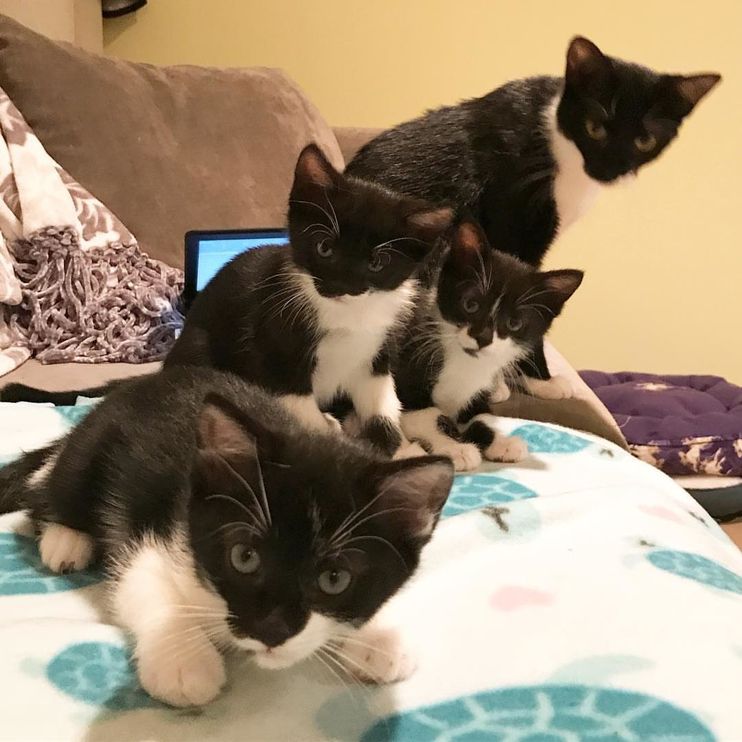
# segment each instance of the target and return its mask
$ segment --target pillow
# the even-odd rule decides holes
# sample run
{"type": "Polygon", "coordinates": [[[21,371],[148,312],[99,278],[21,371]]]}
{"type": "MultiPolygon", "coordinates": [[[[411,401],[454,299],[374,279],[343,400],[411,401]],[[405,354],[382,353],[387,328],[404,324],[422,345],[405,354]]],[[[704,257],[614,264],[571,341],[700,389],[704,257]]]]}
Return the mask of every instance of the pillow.
{"type": "Polygon", "coordinates": [[[297,154],[306,143],[316,141],[336,166],[342,167],[342,157],[334,134],[313,105],[283,72],[266,68],[222,69],[189,66],[157,67],[98,56],[36,34],[10,18],[0,15],[0,85],[10,96],[49,153],[79,183],[109,207],[133,233],[146,254],[182,268],[184,233],[189,230],[280,226],[285,222],[286,204],[297,154]]]}
{"type": "Polygon", "coordinates": [[[582,371],[581,376],[616,418],[633,454],[671,475],[701,474],[731,476],[742,476],[742,388],[716,376],[694,375],[685,376],[624,372],[611,374],[595,371],[582,371]]]}

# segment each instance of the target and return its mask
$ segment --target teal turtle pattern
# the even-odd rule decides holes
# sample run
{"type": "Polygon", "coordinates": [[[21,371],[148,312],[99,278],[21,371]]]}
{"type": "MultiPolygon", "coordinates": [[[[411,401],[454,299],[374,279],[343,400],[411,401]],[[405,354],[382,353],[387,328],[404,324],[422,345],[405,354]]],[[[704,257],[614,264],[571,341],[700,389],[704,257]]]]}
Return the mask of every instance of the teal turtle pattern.
{"type": "Polygon", "coordinates": [[[647,554],[646,558],[656,567],[670,573],[722,590],[742,594],[742,576],[730,570],[718,563],[706,557],[695,553],[673,550],[656,550],[647,554]]]}
{"type": "Polygon", "coordinates": [[[512,480],[491,474],[482,473],[470,475],[460,475],[456,477],[448,500],[442,512],[442,517],[449,517],[488,506],[536,497],[536,492],[512,480]]]}
{"type": "Polygon", "coordinates": [[[361,738],[362,742],[560,742],[624,740],[682,740],[686,742],[712,742],[715,738],[711,731],[691,713],[660,699],[642,693],[579,685],[533,685],[487,691],[385,718],[375,723],[361,738]]]}
{"type": "Polygon", "coordinates": [[[55,411],[62,416],[66,423],[71,427],[73,427],[79,423],[92,409],[94,405],[90,404],[81,404],[73,406],[59,406],[55,407],[55,411]]]}
{"type": "Polygon", "coordinates": [[[98,582],[101,578],[95,571],[87,570],[66,575],[53,574],[45,568],[41,561],[35,539],[13,533],[0,533],[0,597],[7,596],[53,593],[81,588],[98,582]]]}
{"type": "Polygon", "coordinates": [[[520,426],[511,432],[511,435],[520,437],[527,443],[530,453],[569,454],[581,451],[592,444],[590,440],[568,432],[543,425],[529,423],[520,426]]]}
{"type": "Polygon", "coordinates": [[[121,646],[108,642],[86,642],[69,645],[53,658],[46,667],[46,677],[54,686],[66,695],[90,705],[103,707],[111,711],[125,711],[161,705],[146,694],[137,681],[129,653],[121,646]]]}

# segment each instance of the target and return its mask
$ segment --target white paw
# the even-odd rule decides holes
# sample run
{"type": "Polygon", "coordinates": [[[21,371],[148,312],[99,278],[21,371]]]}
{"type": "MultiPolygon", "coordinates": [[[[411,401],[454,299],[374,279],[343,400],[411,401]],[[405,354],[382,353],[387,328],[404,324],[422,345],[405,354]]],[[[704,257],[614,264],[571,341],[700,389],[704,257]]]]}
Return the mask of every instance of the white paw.
{"type": "Polygon", "coordinates": [[[529,452],[527,445],[522,439],[516,436],[508,436],[496,435],[493,442],[484,453],[486,459],[493,461],[508,462],[517,462],[526,458],[529,452]]]}
{"type": "Polygon", "coordinates": [[[50,523],[45,525],[39,544],[40,555],[43,563],[47,568],[56,573],[79,571],[85,569],[93,559],[94,543],[90,536],[82,532],[60,524],[50,523]]]}
{"type": "Polygon", "coordinates": [[[342,432],[342,426],[340,422],[332,414],[328,413],[322,413],[328,424],[328,426],[331,432],[342,432]]]}
{"type": "Polygon", "coordinates": [[[395,453],[392,458],[395,460],[418,457],[422,456],[426,456],[429,454],[416,442],[403,441],[402,443],[395,453]]]}
{"type": "Polygon", "coordinates": [[[341,427],[342,431],[348,436],[352,438],[357,438],[361,436],[362,427],[358,415],[354,412],[349,412],[342,421],[341,427]]]}
{"type": "Polygon", "coordinates": [[[511,391],[510,389],[502,378],[499,378],[496,382],[493,390],[490,395],[490,404],[496,404],[505,401],[511,397],[511,391]]]}
{"type": "Polygon", "coordinates": [[[217,697],[226,681],[225,667],[222,656],[210,641],[204,635],[202,644],[194,649],[193,638],[190,634],[184,641],[184,646],[180,647],[174,642],[174,636],[169,636],[162,641],[137,647],[138,659],[138,677],[143,688],[151,696],[172,706],[183,707],[205,705],[217,697]]]}
{"type": "Polygon", "coordinates": [[[469,471],[477,468],[482,463],[482,456],[476,445],[469,443],[452,442],[439,445],[434,448],[433,453],[448,456],[452,461],[456,471],[469,471]]]}
{"type": "Polygon", "coordinates": [[[525,380],[527,391],[533,396],[544,399],[550,399],[554,400],[572,398],[574,395],[574,391],[569,381],[565,378],[561,376],[554,376],[548,380],[541,380],[528,377],[525,380]]]}
{"type": "Polygon", "coordinates": [[[414,656],[403,648],[399,636],[396,631],[379,629],[363,629],[351,636],[344,642],[338,655],[351,674],[366,682],[381,684],[393,683],[407,679],[413,674],[417,666],[414,656]]]}

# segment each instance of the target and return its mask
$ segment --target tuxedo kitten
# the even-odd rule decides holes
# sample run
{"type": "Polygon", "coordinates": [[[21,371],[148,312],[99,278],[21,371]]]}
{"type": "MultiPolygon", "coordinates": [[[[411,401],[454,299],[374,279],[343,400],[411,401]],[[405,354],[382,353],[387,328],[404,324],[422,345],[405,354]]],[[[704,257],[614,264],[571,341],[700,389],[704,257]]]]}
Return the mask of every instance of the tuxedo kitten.
{"type": "MultiPolygon", "coordinates": [[[[568,46],[565,77],[537,77],[509,82],[484,96],[428,112],[421,117],[386,131],[364,146],[347,167],[347,173],[380,183],[401,193],[468,209],[481,224],[492,246],[537,267],[556,236],[585,212],[600,188],[635,172],[658,157],[676,136],[684,119],[721,78],[718,74],[677,75],[660,73],[603,54],[593,42],[578,36],[568,46]]],[[[535,346],[532,360],[535,370],[524,370],[540,379],[550,379],[541,344],[535,346]]],[[[564,388],[541,385],[532,392],[553,397],[564,396],[564,388]]]]}
{"type": "Polygon", "coordinates": [[[491,249],[481,228],[473,221],[463,220],[455,230],[437,279],[437,287],[426,304],[419,307],[408,326],[395,368],[397,391],[404,408],[402,428],[408,438],[422,442],[432,452],[451,456],[457,469],[474,469],[481,461],[479,450],[486,459],[513,461],[521,459],[527,452],[525,444],[517,438],[502,438],[495,435],[489,403],[507,398],[509,390],[504,377],[540,343],[566,301],[580,285],[584,274],[577,270],[558,270],[543,272],[510,255],[491,249]]]}
{"type": "Polygon", "coordinates": [[[281,397],[287,407],[308,425],[322,429],[329,423],[320,408],[327,408],[338,395],[348,395],[363,427],[363,435],[385,453],[394,454],[401,442],[399,427],[400,408],[391,373],[394,332],[414,306],[419,287],[419,271],[437,239],[452,221],[452,210],[394,194],[384,188],[338,173],[315,145],[308,146],[299,157],[287,212],[291,246],[266,246],[241,254],[222,269],[197,297],[189,313],[183,331],[165,361],[166,368],[181,364],[206,365],[229,370],[281,397]]]}
{"type": "Polygon", "coordinates": [[[215,699],[225,682],[224,649],[248,651],[262,668],[286,668],[318,651],[333,660],[355,654],[351,670],[376,681],[395,680],[400,665],[388,660],[389,642],[378,648],[353,636],[413,574],[451,488],[453,471],[450,460],[430,457],[389,462],[371,454],[367,448],[328,431],[309,434],[269,395],[235,376],[208,369],[173,368],[114,389],[75,429],[54,445],[27,454],[0,470],[0,513],[27,507],[39,525],[41,561],[54,572],[78,570],[99,559],[110,586],[111,605],[118,622],[131,634],[140,682],[150,695],[174,706],[200,705],[215,699]]]}

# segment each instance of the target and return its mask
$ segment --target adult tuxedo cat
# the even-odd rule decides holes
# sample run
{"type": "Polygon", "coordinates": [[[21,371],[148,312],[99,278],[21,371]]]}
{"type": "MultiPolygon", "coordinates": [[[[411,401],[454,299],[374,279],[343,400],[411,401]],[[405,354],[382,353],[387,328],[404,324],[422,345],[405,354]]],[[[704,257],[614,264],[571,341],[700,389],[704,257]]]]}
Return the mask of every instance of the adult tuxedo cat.
{"type": "MultiPolygon", "coordinates": [[[[464,207],[478,219],[493,247],[538,267],[554,238],[585,211],[600,188],[638,170],[658,157],[676,136],[683,120],[720,79],[718,74],[679,75],[659,73],[603,54],[593,42],[579,36],[569,44],[564,78],[543,76],[509,82],[484,96],[428,112],[421,117],[384,132],[362,148],[348,166],[347,173],[378,182],[401,193],[464,207]]],[[[534,348],[533,359],[540,379],[550,379],[542,347],[534,348]]],[[[563,386],[536,383],[531,390],[544,396],[563,396],[563,386]]]]}

